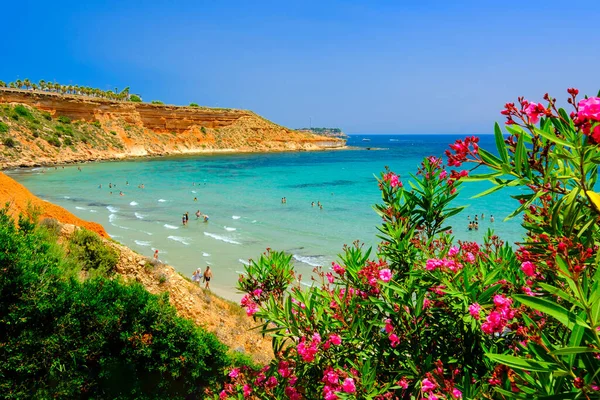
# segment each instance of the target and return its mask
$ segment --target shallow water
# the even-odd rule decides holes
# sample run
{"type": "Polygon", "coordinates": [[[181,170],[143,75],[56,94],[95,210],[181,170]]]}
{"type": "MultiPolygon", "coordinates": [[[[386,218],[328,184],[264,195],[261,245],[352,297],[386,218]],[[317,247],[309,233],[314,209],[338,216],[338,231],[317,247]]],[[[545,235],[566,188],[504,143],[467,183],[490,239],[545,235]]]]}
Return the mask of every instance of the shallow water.
{"type": "MultiPolygon", "coordinates": [[[[409,173],[414,173],[422,158],[429,155],[440,155],[457,137],[449,135],[367,136],[371,141],[363,141],[364,135],[351,137],[348,144],[362,149],[316,152],[190,156],[103,163],[84,164],[80,173],[76,166],[8,172],[11,176],[42,198],[64,207],[81,218],[101,223],[112,237],[140,253],[150,256],[159,248],[160,258],[188,276],[197,268],[210,265],[215,274],[210,286],[230,298],[236,298],[234,287],[239,273],[249,258],[257,257],[268,247],[293,253],[297,268],[306,278],[315,265],[329,266],[344,245],[357,240],[373,246],[377,244],[377,226],[379,219],[371,207],[381,199],[374,176],[388,166],[405,180],[409,173]],[[194,215],[197,210],[210,216],[206,223],[194,215]],[[182,215],[189,211],[189,225],[182,226],[182,215]],[[287,198],[287,204],[280,203],[282,196],[287,198]],[[317,207],[317,201],[323,204],[322,210],[317,207]],[[367,151],[366,147],[381,149],[367,151]]],[[[456,205],[470,204],[469,208],[451,220],[455,236],[460,239],[481,241],[486,230],[491,227],[504,241],[515,242],[523,234],[518,219],[502,222],[518,204],[502,191],[480,199],[469,199],[490,186],[485,181],[464,184],[456,205]],[[467,215],[486,214],[478,231],[467,231],[467,215]],[[488,218],[493,214],[496,220],[492,225],[488,218]]],[[[494,136],[481,136],[480,144],[487,149],[494,149],[494,136]]]]}

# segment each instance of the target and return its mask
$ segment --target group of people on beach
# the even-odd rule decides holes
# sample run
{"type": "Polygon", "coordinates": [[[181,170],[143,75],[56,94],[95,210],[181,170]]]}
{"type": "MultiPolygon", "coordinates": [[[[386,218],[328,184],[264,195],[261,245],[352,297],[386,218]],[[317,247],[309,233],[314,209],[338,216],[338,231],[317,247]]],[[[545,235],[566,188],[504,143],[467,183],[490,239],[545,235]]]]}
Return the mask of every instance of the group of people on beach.
{"type": "MultiPolygon", "coordinates": [[[[480,218],[478,214],[474,215],[474,219],[475,220],[471,221],[471,217],[469,214],[467,217],[468,222],[469,220],[468,226],[468,230],[470,231],[479,229],[479,219],[481,218],[482,222],[485,218],[485,214],[483,213],[482,213],[480,218]]],[[[493,215],[490,215],[490,221],[492,224],[495,220],[495,219],[493,215]]]]}
{"type": "Polygon", "coordinates": [[[202,274],[202,270],[199,266],[196,271],[193,272],[192,277],[192,282],[193,282],[199,286],[202,279],[205,284],[205,289],[210,289],[210,281],[212,277],[212,272],[210,268],[210,266],[207,266],[205,271],[202,274]]]}

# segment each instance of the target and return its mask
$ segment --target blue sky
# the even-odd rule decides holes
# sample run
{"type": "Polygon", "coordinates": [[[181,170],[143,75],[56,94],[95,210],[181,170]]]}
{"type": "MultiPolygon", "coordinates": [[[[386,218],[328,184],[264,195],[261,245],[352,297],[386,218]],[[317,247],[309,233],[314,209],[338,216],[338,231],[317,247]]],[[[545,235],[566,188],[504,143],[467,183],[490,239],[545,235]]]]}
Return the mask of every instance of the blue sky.
{"type": "Polygon", "coordinates": [[[403,1],[259,1],[55,1],[24,1],[3,3],[0,30],[0,80],[41,79],[106,88],[129,86],[146,100],[158,100],[174,104],[197,103],[210,106],[247,108],[288,127],[317,126],[341,127],[348,133],[489,133],[504,104],[520,95],[539,101],[545,92],[566,100],[566,87],[578,87],[582,92],[595,95],[600,87],[600,4],[596,1],[403,1]]]}

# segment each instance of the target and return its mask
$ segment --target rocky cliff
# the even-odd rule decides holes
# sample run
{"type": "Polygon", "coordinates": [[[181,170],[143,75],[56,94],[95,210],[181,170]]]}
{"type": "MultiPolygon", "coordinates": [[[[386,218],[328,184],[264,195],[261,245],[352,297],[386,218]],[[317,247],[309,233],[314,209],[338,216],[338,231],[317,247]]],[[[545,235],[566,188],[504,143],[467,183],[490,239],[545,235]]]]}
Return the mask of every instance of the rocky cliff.
{"type": "Polygon", "coordinates": [[[315,150],[344,147],[345,140],[292,130],[275,124],[249,111],[241,110],[199,107],[185,107],[114,101],[90,97],[0,88],[0,168],[84,161],[117,159],[138,156],[150,156],[212,152],[254,152],[315,150]]]}

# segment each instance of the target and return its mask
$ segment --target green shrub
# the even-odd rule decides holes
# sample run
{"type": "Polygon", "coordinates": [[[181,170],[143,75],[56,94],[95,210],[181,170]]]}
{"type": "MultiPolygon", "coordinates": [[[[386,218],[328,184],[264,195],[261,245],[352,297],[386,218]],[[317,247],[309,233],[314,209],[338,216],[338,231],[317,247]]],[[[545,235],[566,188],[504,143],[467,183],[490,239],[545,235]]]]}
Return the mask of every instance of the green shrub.
{"type": "Polygon", "coordinates": [[[153,100],[152,102],[151,100],[151,104],[160,105],[164,105],[164,102],[157,100],[153,100]]]}
{"type": "Polygon", "coordinates": [[[0,133],[7,133],[9,130],[9,126],[5,123],[0,121],[0,133]]]}
{"type": "Polygon", "coordinates": [[[101,123],[98,121],[94,121],[89,124],[95,127],[100,128],[101,128],[101,123]]]}
{"type": "Polygon", "coordinates": [[[46,139],[48,143],[56,147],[61,147],[61,143],[59,138],[55,136],[52,136],[46,139]]]}
{"type": "Polygon", "coordinates": [[[3,140],[4,147],[5,146],[9,148],[13,148],[17,146],[18,142],[16,141],[11,137],[8,137],[3,140]]]}
{"type": "Polygon", "coordinates": [[[56,119],[61,123],[65,124],[69,124],[71,123],[71,119],[69,117],[65,116],[60,116],[56,119]]]}
{"type": "Polygon", "coordinates": [[[20,104],[19,104],[14,107],[14,109],[15,113],[25,118],[26,119],[34,119],[34,117],[31,113],[29,109],[24,106],[20,104]]]}
{"type": "Polygon", "coordinates": [[[80,263],[83,270],[90,271],[96,271],[102,275],[112,273],[118,262],[119,256],[115,250],[105,245],[97,234],[86,229],[77,229],[70,240],[70,252],[80,263]]]}
{"type": "Polygon", "coordinates": [[[141,97],[137,96],[139,95],[131,94],[129,100],[132,102],[142,102],[142,101],[141,97]]]}
{"type": "Polygon", "coordinates": [[[117,134],[117,132],[113,130],[109,132],[111,133],[111,134],[116,136],[117,134]]]}
{"type": "Polygon", "coordinates": [[[52,119],[52,115],[49,112],[45,111],[41,111],[41,114],[43,118],[49,121],[53,120],[52,119]]]}
{"type": "Polygon", "coordinates": [[[64,139],[63,143],[67,146],[71,146],[73,143],[72,139],[68,137],[64,139]]]}
{"type": "Polygon", "coordinates": [[[139,284],[128,284],[100,277],[82,282],[73,278],[65,278],[65,254],[45,230],[32,228],[33,222],[22,221],[27,228],[17,227],[4,210],[0,210],[0,264],[2,271],[0,282],[0,391],[5,399],[39,398],[142,399],[201,399],[204,388],[215,387],[229,360],[225,352],[225,346],[213,335],[197,327],[190,321],[177,316],[166,295],[160,296],[152,295],[139,284]]]}
{"type": "Polygon", "coordinates": [[[196,103],[193,103],[193,102],[188,105],[191,107],[198,107],[200,106],[196,103]]]}
{"type": "Polygon", "coordinates": [[[40,136],[38,131],[35,129],[33,130],[32,131],[32,135],[34,138],[38,138],[40,136]]]}
{"type": "Polygon", "coordinates": [[[205,127],[201,127],[201,132],[206,135],[207,133],[206,128],[205,127]]]}

